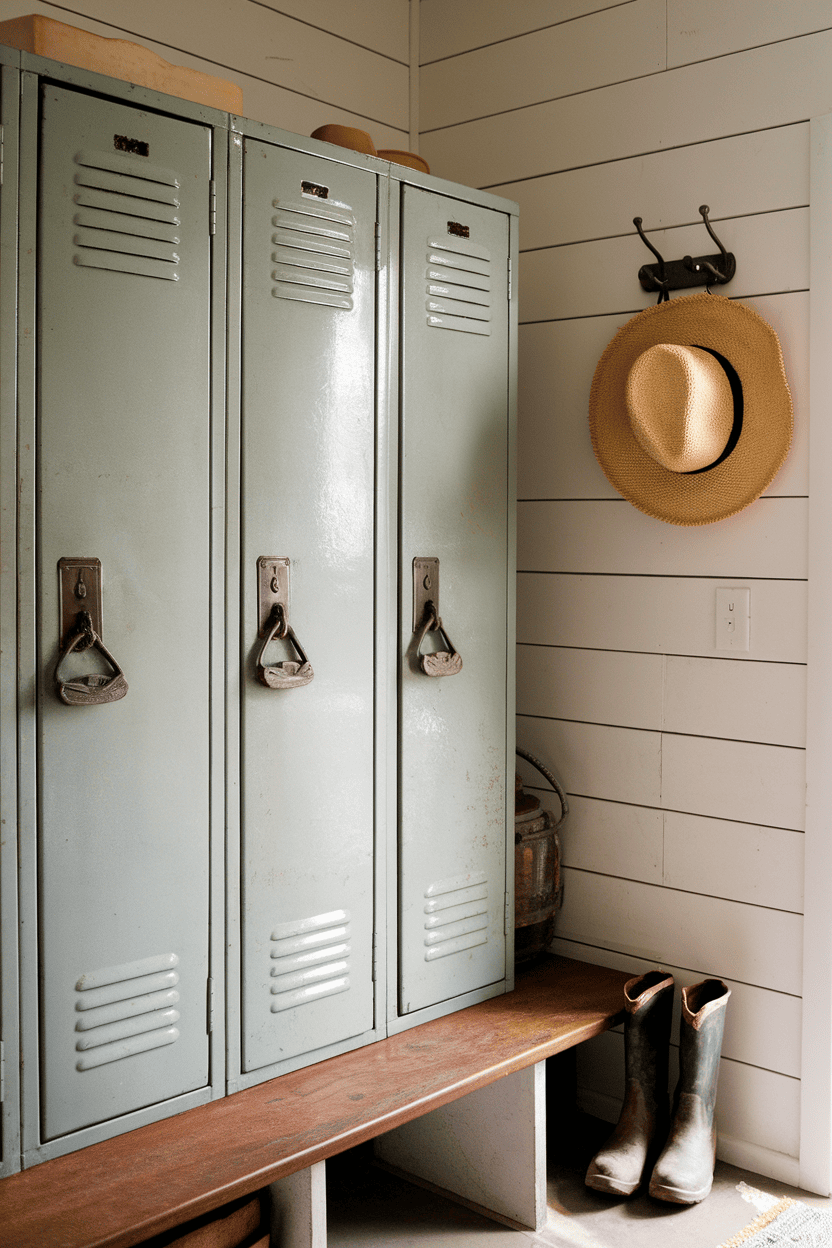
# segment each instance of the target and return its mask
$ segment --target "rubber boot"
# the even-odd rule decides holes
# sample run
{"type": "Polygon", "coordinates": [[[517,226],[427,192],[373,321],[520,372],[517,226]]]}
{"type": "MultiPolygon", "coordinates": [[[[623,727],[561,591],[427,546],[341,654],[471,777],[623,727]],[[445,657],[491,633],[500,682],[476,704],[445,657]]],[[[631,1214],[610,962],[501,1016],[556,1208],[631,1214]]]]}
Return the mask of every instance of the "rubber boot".
{"type": "Polygon", "coordinates": [[[640,1186],[666,1137],[669,1118],[668,1077],[668,1055],[674,984],[672,976],[662,971],[652,971],[626,982],[624,989],[625,1007],[625,1097],[618,1124],[602,1149],[596,1154],[587,1171],[585,1182],[590,1188],[615,1195],[630,1195],[640,1186]]]}
{"type": "Polygon", "coordinates": [[[667,1142],[654,1168],[649,1187],[650,1195],[665,1201],[682,1204],[698,1203],[708,1195],[712,1187],[716,1148],[714,1116],[720,1056],[726,1008],[730,990],[721,980],[709,979],[683,990],[680,1039],[680,1075],[674,1099],[672,1122],[667,1142]]]}

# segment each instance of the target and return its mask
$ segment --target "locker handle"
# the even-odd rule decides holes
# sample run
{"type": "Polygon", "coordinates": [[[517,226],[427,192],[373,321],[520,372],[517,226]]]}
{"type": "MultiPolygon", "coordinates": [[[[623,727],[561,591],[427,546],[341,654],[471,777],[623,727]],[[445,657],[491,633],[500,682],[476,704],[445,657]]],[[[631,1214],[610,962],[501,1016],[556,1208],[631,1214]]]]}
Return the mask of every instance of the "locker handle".
{"type": "Polygon", "coordinates": [[[79,627],[71,636],[61,655],[55,671],[55,677],[58,695],[65,704],[73,706],[87,706],[108,704],[123,698],[129,689],[123,672],[116,660],[107,649],[93,626],[90,614],[86,611],[80,611],[76,617],[79,627]],[[60,676],[63,663],[71,653],[88,649],[94,645],[115,671],[110,677],[100,672],[65,680],[60,676]]]}
{"type": "Polygon", "coordinates": [[[270,689],[286,689],[300,687],[311,682],[315,674],[292,628],[289,624],[282,604],[275,602],[263,642],[256,661],[256,672],[258,680],[270,689]],[[265,665],[263,661],[266,650],[275,638],[291,642],[298,654],[300,661],[286,660],[274,665],[265,665]]]}
{"type": "Polygon", "coordinates": [[[433,601],[426,601],[422,626],[419,634],[416,654],[422,671],[429,677],[439,677],[457,674],[463,666],[462,657],[455,648],[436,611],[433,601]],[[438,631],[448,648],[444,650],[422,655],[421,648],[425,637],[428,631],[438,631]]]}

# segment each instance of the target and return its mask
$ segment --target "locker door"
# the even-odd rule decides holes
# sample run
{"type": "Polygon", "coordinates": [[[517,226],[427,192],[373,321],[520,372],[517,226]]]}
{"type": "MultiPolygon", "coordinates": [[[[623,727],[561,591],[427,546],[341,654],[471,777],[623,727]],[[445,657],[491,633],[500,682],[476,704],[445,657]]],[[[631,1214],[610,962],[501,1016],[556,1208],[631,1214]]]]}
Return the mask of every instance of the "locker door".
{"type": "MultiPolygon", "coordinates": [[[[376,178],[372,173],[248,139],[244,155],[242,550],[243,603],[242,797],[243,1068],[250,1072],[359,1035],[373,1027],[373,637],[375,265],[376,178]],[[313,680],[299,688],[268,688],[255,677],[258,649],[257,562],[262,556],[288,560],[289,621],[312,668],[313,680]]],[[[268,666],[297,659],[292,646],[275,640],[263,659],[268,666]]]]}
{"type": "MultiPolygon", "coordinates": [[[[206,1085],[208,1078],[206,987],[208,970],[209,272],[210,133],[207,129],[49,85],[42,90],[39,226],[38,383],[39,881],[41,1004],[42,1136],[49,1139],[206,1085]],[[59,627],[57,563],[62,557],[100,559],[103,575],[103,642],[124,672],[129,692],[109,705],[64,705],[56,691],[59,627]]],[[[112,671],[96,649],[70,654],[60,675],[70,677],[112,671]]],[[[79,573],[74,605],[89,603],[94,586],[79,573]]]]}
{"type": "MultiPolygon", "coordinates": [[[[507,285],[508,217],[407,186],[403,190],[402,251],[401,569],[400,782],[400,1011],[404,1014],[502,979],[505,973],[504,908],[505,882],[506,679],[508,406],[507,401],[508,321],[507,285]],[[430,677],[420,669],[414,632],[412,566],[414,558],[439,558],[439,615],[464,665],[456,674],[430,677]]],[[[422,651],[446,648],[429,632],[422,651]]]]}

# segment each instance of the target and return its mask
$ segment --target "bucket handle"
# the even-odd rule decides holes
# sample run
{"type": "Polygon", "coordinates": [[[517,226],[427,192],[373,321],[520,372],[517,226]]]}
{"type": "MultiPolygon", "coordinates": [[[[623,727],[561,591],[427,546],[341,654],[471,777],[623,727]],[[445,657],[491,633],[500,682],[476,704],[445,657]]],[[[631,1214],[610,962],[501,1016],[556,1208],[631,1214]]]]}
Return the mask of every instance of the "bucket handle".
{"type": "Polygon", "coordinates": [[[555,825],[556,830],[562,826],[569,812],[569,806],[565,791],[551,770],[535,756],[520,747],[516,747],[516,754],[534,766],[551,784],[558,796],[561,806],[561,818],[555,825]]]}

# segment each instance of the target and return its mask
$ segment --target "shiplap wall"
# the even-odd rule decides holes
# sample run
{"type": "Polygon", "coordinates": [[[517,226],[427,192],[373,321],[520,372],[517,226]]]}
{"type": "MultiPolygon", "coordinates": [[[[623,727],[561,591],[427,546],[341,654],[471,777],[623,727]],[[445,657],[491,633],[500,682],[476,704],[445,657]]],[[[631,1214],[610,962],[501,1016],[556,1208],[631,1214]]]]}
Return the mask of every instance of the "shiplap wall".
{"type": "Polygon", "coordinates": [[[145,45],[165,60],[236,82],[243,90],[244,115],[306,136],[323,123],[335,122],[370,131],[377,148],[408,148],[409,123],[409,0],[274,0],[273,4],[260,0],[77,0],[71,5],[43,3],[38,0],[0,0],[0,21],[35,12],[108,38],[128,39],[145,45]]]}
{"type": "MultiPolygon", "coordinates": [[[[661,964],[684,985],[715,974],[732,986],[720,1075],[720,1155],[790,1182],[799,1176],[803,866],[805,783],[808,440],[809,118],[832,110],[832,1],[822,0],[633,0],[614,4],[596,0],[421,0],[421,151],[436,172],[519,200],[521,210],[518,651],[518,741],[556,766],[572,798],[564,837],[565,897],[556,948],[569,955],[637,971],[661,964]],[[697,213],[703,202],[738,267],[727,293],[759,311],[780,335],[795,404],[796,436],[790,458],[764,498],[732,520],[689,530],[651,520],[618,497],[594,460],[587,428],[587,396],[598,357],[619,326],[650,302],[635,274],[650,257],[631,226],[637,214],[666,258],[714,251],[697,213]],[[715,645],[715,588],[721,585],[751,587],[751,650],[728,658],[715,645]]],[[[614,1119],[623,1087],[622,1036],[611,1032],[581,1049],[580,1085],[586,1106],[614,1119]]]]}

